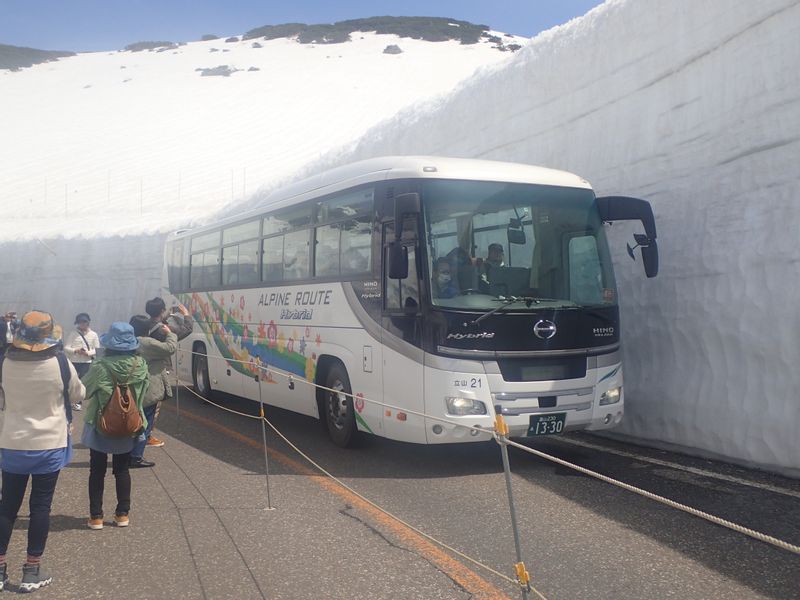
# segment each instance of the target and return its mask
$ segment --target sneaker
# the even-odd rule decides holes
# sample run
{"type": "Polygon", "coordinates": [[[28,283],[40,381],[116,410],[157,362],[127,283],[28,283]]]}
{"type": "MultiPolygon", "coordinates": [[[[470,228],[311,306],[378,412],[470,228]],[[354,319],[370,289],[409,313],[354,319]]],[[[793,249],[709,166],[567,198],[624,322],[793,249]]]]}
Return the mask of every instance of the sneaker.
{"type": "Polygon", "coordinates": [[[102,515],[98,517],[90,517],[87,523],[88,527],[93,530],[98,530],[103,529],[104,524],[102,515]]]}
{"type": "Polygon", "coordinates": [[[19,588],[19,592],[32,592],[50,584],[52,581],[52,577],[50,576],[42,569],[40,564],[32,564],[34,565],[25,564],[23,567],[23,576],[19,588]]]}
{"type": "Polygon", "coordinates": [[[155,466],[155,463],[151,461],[147,461],[142,458],[130,458],[129,468],[138,468],[151,467],[155,466]]]}
{"type": "Polygon", "coordinates": [[[72,410],[75,411],[81,411],[82,409],[82,404],[78,403],[74,403],[73,405],[72,403],[72,410]]]}
{"type": "Polygon", "coordinates": [[[129,526],[129,516],[126,514],[114,514],[114,524],[118,527],[125,527],[129,526]]]}
{"type": "Polygon", "coordinates": [[[147,440],[147,444],[145,444],[149,447],[163,447],[165,444],[165,442],[151,435],[151,437],[147,440]]]}
{"type": "Polygon", "coordinates": [[[9,580],[7,573],[7,564],[3,563],[0,567],[0,591],[3,591],[9,580]]]}

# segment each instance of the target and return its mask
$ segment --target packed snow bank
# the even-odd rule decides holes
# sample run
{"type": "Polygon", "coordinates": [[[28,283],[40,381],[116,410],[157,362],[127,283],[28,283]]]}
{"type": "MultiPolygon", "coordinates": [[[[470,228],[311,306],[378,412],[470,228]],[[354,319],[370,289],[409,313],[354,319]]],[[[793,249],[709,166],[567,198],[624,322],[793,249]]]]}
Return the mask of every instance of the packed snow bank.
{"type": "Polygon", "coordinates": [[[162,234],[150,236],[110,237],[89,240],[84,239],[10,242],[0,245],[0,254],[4,258],[0,263],[0,308],[3,312],[13,309],[21,313],[34,307],[52,312],[57,322],[67,331],[72,328],[75,315],[80,312],[88,312],[92,319],[92,326],[99,331],[106,331],[111,322],[121,320],[127,321],[133,314],[143,314],[146,300],[160,293],[164,241],[166,236],[162,234]]]}
{"type": "Polygon", "coordinates": [[[424,154],[485,158],[536,164],[570,170],[589,179],[599,194],[639,195],[653,203],[658,225],[661,267],[657,280],[645,280],[640,264],[631,263],[623,248],[634,228],[616,224],[609,233],[618,267],[625,353],[626,417],[618,431],[635,438],[800,474],[800,402],[797,398],[797,366],[800,362],[800,319],[793,300],[800,292],[800,174],[800,4],[795,0],[745,1],[720,3],[686,0],[663,3],[630,1],[610,1],[579,20],[539,36],[502,70],[475,76],[459,92],[431,105],[414,107],[367,133],[355,148],[327,156],[308,171],[379,155],[424,154]]]}

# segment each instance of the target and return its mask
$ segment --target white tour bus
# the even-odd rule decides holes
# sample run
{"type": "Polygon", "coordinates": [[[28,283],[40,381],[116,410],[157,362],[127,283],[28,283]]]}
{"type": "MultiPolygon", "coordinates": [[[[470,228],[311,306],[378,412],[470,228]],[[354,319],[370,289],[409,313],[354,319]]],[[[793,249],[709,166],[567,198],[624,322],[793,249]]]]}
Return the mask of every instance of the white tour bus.
{"type": "Polygon", "coordinates": [[[492,428],[494,412],[504,415],[512,436],[536,436],[574,430],[605,430],[621,422],[624,404],[617,291],[603,223],[621,220],[640,220],[646,233],[634,235],[648,278],[657,274],[658,258],[653,213],[647,201],[626,197],[596,198],[588,182],[569,173],[520,164],[434,157],[390,157],[367,160],[323,173],[273,193],[260,209],[204,227],[172,234],[166,243],[165,291],[188,306],[196,323],[193,335],[181,343],[177,373],[204,396],[216,390],[259,401],[259,367],[270,367],[262,388],[264,403],[323,419],[334,443],[347,447],[362,431],[415,444],[486,440],[488,434],[449,424],[453,422],[492,428]],[[319,390],[301,379],[338,391],[319,390]]]}

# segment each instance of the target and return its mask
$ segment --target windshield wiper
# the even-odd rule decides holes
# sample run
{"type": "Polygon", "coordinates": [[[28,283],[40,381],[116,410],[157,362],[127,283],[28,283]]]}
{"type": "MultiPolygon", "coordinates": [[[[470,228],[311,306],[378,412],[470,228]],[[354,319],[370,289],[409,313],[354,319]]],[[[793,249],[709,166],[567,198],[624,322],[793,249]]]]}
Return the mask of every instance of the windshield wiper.
{"type": "Polygon", "coordinates": [[[506,297],[502,296],[498,296],[493,299],[501,302],[501,304],[490,311],[471,321],[462,325],[465,327],[476,325],[486,318],[496,313],[502,309],[514,303],[521,302],[525,302],[528,308],[533,304],[539,304],[543,300],[549,300],[547,299],[542,299],[531,296],[512,296],[506,297]]]}

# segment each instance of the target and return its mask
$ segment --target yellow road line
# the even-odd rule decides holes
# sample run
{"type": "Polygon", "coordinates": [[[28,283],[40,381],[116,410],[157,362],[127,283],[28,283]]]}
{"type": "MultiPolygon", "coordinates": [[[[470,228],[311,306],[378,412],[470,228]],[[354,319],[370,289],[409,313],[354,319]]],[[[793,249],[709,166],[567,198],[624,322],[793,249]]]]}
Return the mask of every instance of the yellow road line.
{"type": "MultiPolygon", "coordinates": [[[[270,458],[299,474],[304,475],[324,489],[332,493],[351,505],[370,515],[372,519],[391,531],[407,545],[435,565],[454,581],[477,599],[483,600],[506,599],[508,596],[478,574],[454,559],[440,548],[363,500],[338,484],[285,454],[270,447],[270,458]]],[[[255,449],[263,449],[263,444],[243,434],[204,417],[183,410],[180,415],[204,426],[222,433],[255,449]]],[[[170,405],[165,405],[172,413],[177,411],[170,405]]]]}

